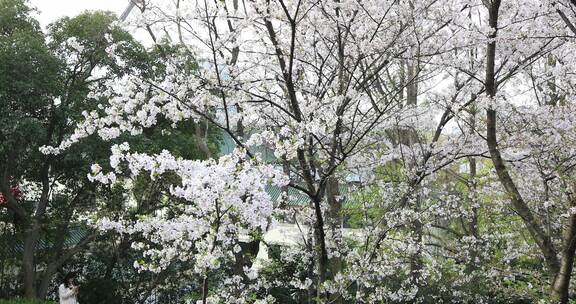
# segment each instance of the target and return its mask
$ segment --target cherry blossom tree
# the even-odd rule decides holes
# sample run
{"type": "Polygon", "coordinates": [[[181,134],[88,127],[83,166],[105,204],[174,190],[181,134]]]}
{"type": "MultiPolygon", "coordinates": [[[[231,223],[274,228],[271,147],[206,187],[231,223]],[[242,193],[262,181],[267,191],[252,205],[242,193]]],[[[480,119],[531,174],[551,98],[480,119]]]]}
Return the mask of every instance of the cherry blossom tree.
{"type": "MultiPolygon", "coordinates": [[[[489,270],[505,276],[494,264],[484,265],[491,257],[489,251],[504,243],[514,248],[509,255],[528,256],[537,247],[546,264],[552,298],[567,303],[575,246],[573,193],[574,141],[572,47],[571,1],[529,2],[492,0],[412,1],[191,1],[138,1],[138,14],[128,18],[126,26],[147,34],[163,60],[163,69],[150,78],[132,72],[93,89],[94,110],[85,112],[74,134],[57,146],[43,146],[45,154],[59,154],[84,138],[96,134],[108,141],[125,134],[136,135],[166,120],[175,127],[183,121],[219,129],[236,146],[233,154],[204,161],[181,160],[167,151],[151,155],[124,144],[113,146],[110,171],[94,164],[90,179],[105,183],[123,183],[144,173],[159,179],[175,178],[165,198],[170,204],[153,216],[132,223],[102,219],[97,224],[101,229],[141,235],[150,242],[138,245],[147,261],[135,266],[156,272],[178,258],[193,261],[202,280],[202,301],[242,302],[249,291],[264,288],[271,282],[258,281],[250,271],[225,277],[217,283],[218,293],[210,293],[210,276],[237,258],[241,234],[251,234],[254,240],[287,212],[266,193],[266,186],[290,187],[306,196],[309,204],[295,216],[297,223],[312,227],[307,246],[298,249],[315,266],[304,281],[294,279],[294,287],[312,290],[318,302],[422,300],[422,290],[441,274],[436,269],[440,254],[431,252],[430,246],[441,247],[459,274],[453,296],[465,297],[459,287],[480,277],[490,279],[489,270]],[[346,194],[359,200],[362,236],[350,242],[343,235],[341,215],[346,194]],[[509,209],[517,213],[535,245],[521,241],[518,233],[498,231],[503,225],[492,223],[480,229],[480,221],[501,217],[514,218],[509,209]],[[445,244],[429,241],[435,237],[456,242],[463,254],[445,244]],[[381,282],[400,277],[393,289],[381,282]],[[458,231],[450,225],[458,220],[458,231]]],[[[283,257],[293,260],[296,253],[283,257]]]]}
{"type": "MultiPolygon", "coordinates": [[[[505,67],[506,57],[515,54],[500,55],[497,51],[497,45],[501,34],[499,30],[502,26],[501,15],[507,16],[514,8],[499,0],[487,4],[489,26],[494,30],[490,37],[494,39],[488,43],[486,53],[486,74],[485,78],[486,94],[491,100],[486,110],[487,140],[491,158],[499,179],[507,194],[514,209],[522,219],[535,242],[541,251],[550,274],[552,299],[564,303],[568,303],[570,281],[576,248],[576,217],[572,209],[574,205],[572,169],[573,149],[564,149],[564,144],[572,142],[573,128],[572,106],[566,98],[570,99],[570,93],[558,92],[556,76],[544,77],[549,89],[541,96],[544,100],[538,106],[526,108],[513,106],[506,102],[506,96],[498,96],[499,87],[503,86],[506,79],[498,79],[498,71],[505,67]],[[514,130],[511,137],[504,135],[504,141],[498,138],[497,113],[510,111],[511,120],[516,124],[526,121],[521,131],[516,126],[509,126],[514,130]],[[547,209],[546,203],[541,205],[541,199],[545,202],[554,201],[555,207],[565,213],[552,220],[547,210],[547,218],[540,218],[537,214],[547,209]],[[514,159],[523,159],[511,169],[527,175],[514,178],[507,162],[502,155],[504,149],[511,152],[508,162],[514,159]],[[498,55],[504,57],[497,69],[497,61],[498,55]],[[544,226],[550,221],[554,221],[554,228],[544,226]],[[542,182],[541,186],[534,185],[534,179],[542,182]],[[537,135],[544,129],[546,136],[537,135]],[[533,201],[540,202],[535,206],[531,206],[533,201]],[[560,143],[558,138],[563,138],[566,142],[560,143]]],[[[552,36],[543,39],[540,43],[534,43],[540,50],[521,59],[520,63],[540,57],[546,57],[553,70],[558,54],[562,54],[562,50],[555,52],[554,48],[567,46],[563,41],[559,47],[556,37],[552,36]]],[[[534,11],[532,18],[538,19],[538,13],[534,11]]],[[[513,26],[513,21],[504,20],[513,26]]],[[[567,56],[562,60],[573,60],[567,56]]]]}

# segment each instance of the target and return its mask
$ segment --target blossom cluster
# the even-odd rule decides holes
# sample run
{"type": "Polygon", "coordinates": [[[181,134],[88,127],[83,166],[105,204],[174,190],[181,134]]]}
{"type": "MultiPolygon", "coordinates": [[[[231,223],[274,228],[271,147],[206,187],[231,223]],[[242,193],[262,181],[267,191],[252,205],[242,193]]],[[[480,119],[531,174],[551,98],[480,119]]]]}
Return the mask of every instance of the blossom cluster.
{"type": "MultiPolygon", "coordinates": [[[[10,192],[14,199],[19,200],[23,197],[23,194],[18,186],[14,186],[10,188],[10,192]]],[[[2,205],[6,203],[8,199],[6,198],[4,194],[0,192],[0,205],[2,205]]]]}

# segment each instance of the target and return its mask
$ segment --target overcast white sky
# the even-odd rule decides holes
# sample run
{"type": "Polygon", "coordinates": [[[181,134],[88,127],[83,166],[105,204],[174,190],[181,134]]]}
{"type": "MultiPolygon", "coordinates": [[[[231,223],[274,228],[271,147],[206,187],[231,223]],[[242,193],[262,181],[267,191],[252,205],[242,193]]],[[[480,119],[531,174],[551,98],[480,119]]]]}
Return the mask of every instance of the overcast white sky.
{"type": "Polygon", "coordinates": [[[86,10],[108,10],[120,15],[128,5],[129,0],[29,0],[32,6],[37,8],[39,12],[38,20],[43,28],[50,23],[64,16],[74,16],[86,10]]]}

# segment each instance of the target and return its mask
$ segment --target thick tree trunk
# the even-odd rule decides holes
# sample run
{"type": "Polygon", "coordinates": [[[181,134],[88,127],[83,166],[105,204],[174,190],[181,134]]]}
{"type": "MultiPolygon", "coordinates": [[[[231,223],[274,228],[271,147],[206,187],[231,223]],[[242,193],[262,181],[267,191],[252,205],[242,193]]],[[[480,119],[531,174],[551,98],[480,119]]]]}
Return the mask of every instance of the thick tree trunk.
{"type": "MultiPolygon", "coordinates": [[[[332,238],[338,243],[342,238],[342,217],[341,213],[342,205],[342,201],[340,198],[340,189],[338,180],[334,177],[330,177],[327,182],[326,191],[326,196],[329,207],[328,217],[327,219],[329,228],[332,234],[332,238]]],[[[329,260],[330,266],[330,276],[333,278],[335,274],[339,273],[341,271],[342,263],[342,259],[339,257],[334,257],[329,260]]],[[[342,298],[338,293],[331,296],[335,299],[330,302],[337,304],[342,303],[342,298]]]]}
{"type": "MultiPolygon", "coordinates": [[[[24,244],[22,261],[23,265],[25,298],[35,299],[38,298],[36,266],[36,249],[40,234],[40,222],[44,217],[48,203],[50,189],[51,185],[49,180],[50,162],[48,158],[46,158],[43,165],[40,170],[40,177],[42,185],[42,191],[37,205],[33,214],[30,218],[29,225],[26,226],[24,234],[24,244]]],[[[51,135],[54,129],[55,122],[53,119],[48,128],[48,134],[51,135]]],[[[47,142],[50,143],[49,136],[47,142]]]]}
{"type": "Polygon", "coordinates": [[[52,280],[58,269],[55,264],[49,264],[46,270],[44,270],[40,283],[37,288],[38,289],[37,294],[39,299],[45,299],[47,295],[49,287],[52,282],[52,280]]]}
{"type": "Polygon", "coordinates": [[[325,296],[321,290],[320,285],[325,282],[327,277],[328,261],[326,245],[325,239],[324,222],[322,214],[319,200],[314,200],[314,205],[316,217],[316,222],[314,228],[314,233],[315,243],[314,247],[316,259],[317,270],[318,276],[317,285],[317,295],[318,299],[323,299],[325,296]]]}
{"type": "Polygon", "coordinates": [[[417,77],[420,72],[420,68],[418,62],[414,63],[408,63],[407,73],[408,71],[408,83],[406,84],[407,98],[407,105],[417,105],[418,87],[418,81],[417,77]]]}
{"type": "Polygon", "coordinates": [[[241,248],[241,249],[238,253],[234,253],[235,261],[232,267],[233,273],[236,275],[241,276],[244,280],[248,281],[249,280],[244,271],[244,267],[250,268],[254,261],[250,258],[258,256],[260,241],[252,241],[244,243],[239,243],[241,248]]]}
{"type": "Polygon", "coordinates": [[[37,298],[36,279],[36,268],[35,257],[36,247],[39,233],[38,229],[40,228],[33,222],[29,227],[24,233],[22,263],[23,270],[24,292],[26,298],[35,299],[37,298]]]}
{"type": "Polygon", "coordinates": [[[553,300],[558,301],[561,303],[568,303],[569,297],[569,289],[572,271],[573,271],[574,260],[576,252],[576,215],[571,215],[568,226],[564,229],[564,249],[561,256],[559,270],[554,277],[552,284],[551,293],[553,300]]]}

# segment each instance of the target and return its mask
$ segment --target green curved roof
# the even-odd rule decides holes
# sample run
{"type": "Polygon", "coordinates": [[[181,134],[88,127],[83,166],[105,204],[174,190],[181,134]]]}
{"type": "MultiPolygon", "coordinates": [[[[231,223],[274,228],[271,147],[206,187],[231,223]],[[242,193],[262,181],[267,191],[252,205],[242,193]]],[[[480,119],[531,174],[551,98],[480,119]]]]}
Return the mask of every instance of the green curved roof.
{"type": "MultiPolygon", "coordinates": [[[[302,192],[292,187],[289,187],[286,189],[288,197],[287,203],[288,206],[304,206],[308,204],[310,200],[308,196],[302,192]]],[[[271,185],[266,186],[266,192],[270,195],[273,201],[276,202],[280,199],[282,194],[284,190],[280,187],[271,185]]],[[[346,185],[342,185],[340,188],[340,195],[344,196],[344,200],[343,205],[345,205],[348,201],[348,197],[349,187],[346,185]]]]}
{"type": "MultiPolygon", "coordinates": [[[[16,257],[21,255],[23,251],[23,241],[14,234],[4,234],[0,236],[0,257],[16,257]]],[[[76,245],[79,243],[90,234],[90,230],[85,227],[78,226],[68,229],[64,244],[64,248],[68,248],[76,245]]],[[[47,251],[51,250],[54,243],[51,239],[44,236],[39,241],[37,245],[38,250],[43,251],[47,251]]]]}

